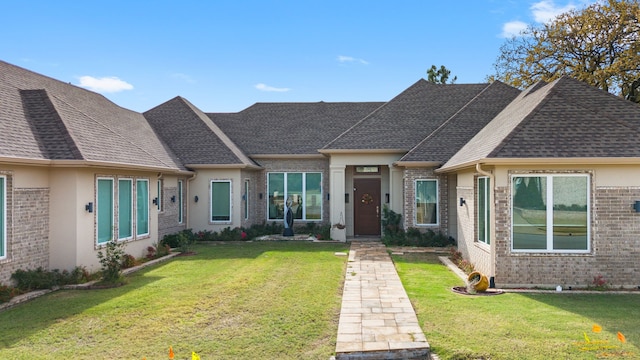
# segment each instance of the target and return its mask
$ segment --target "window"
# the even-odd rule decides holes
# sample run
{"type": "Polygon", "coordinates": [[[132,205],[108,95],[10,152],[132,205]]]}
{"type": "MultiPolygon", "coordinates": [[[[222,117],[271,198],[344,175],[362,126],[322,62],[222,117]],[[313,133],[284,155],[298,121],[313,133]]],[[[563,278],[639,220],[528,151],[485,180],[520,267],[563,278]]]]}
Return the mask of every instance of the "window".
{"type": "Polygon", "coordinates": [[[149,235],[149,181],[145,179],[140,179],[136,181],[136,195],[137,193],[136,202],[136,225],[136,235],[149,235]]]}
{"type": "Polygon", "coordinates": [[[231,181],[225,180],[213,180],[211,183],[211,222],[227,222],[231,221],[231,181]]]}
{"type": "Polygon", "coordinates": [[[244,218],[245,220],[249,219],[249,184],[250,186],[249,180],[245,180],[244,185],[244,194],[243,198],[244,204],[244,218]]]}
{"type": "Polygon", "coordinates": [[[6,176],[0,176],[0,259],[6,258],[6,249],[7,245],[6,232],[6,210],[7,206],[6,201],[6,176]]]}
{"type": "Polygon", "coordinates": [[[114,180],[109,178],[98,178],[97,181],[96,216],[97,226],[97,244],[103,244],[113,239],[113,229],[114,221],[113,223],[114,211],[114,180]]]}
{"type": "Polygon", "coordinates": [[[477,240],[488,245],[490,244],[490,179],[487,177],[478,177],[477,182],[477,240]]]}
{"type": "Polygon", "coordinates": [[[589,175],[554,174],[552,175],[520,175],[512,177],[512,250],[517,251],[552,252],[587,252],[591,249],[589,245],[590,229],[590,196],[589,175]]]}
{"type": "Polygon", "coordinates": [[[416,180],[415,185],[416,207],[415,209],[416,225],[438,225],[438,181],[434,179],[429,180],[416,180]]]}
{"type": "Polygon", "coordinates": [[[165,211],[164,210],[164,204],[163,200],[164,190],[164,183],[163,179],[158,179],[157,182],[157,208],[159,212],[165,211]]]}
{"type": "Polygon", "coordinates": [[[118,239],[129,239],[133,237],[133,183],[132,179],[118,179],[118,239]]]}
{"type": "Polygon", "coordinates": [[[291,199],[291,208],[294,219],[307,220],[322,220],[322,174],[319,172],[312,172],[308,173],[268,173],[268,220],[284,219],[284,207],[286,199],[291,199]]]}
{"type": "Polygon", "coordinates": [[[177,193],[178,201],[178,223],[182,224],[184,220],[184,216],[183,211],[184,211],[183,194],[183,182],[182,180],[178,180],[178,190],[177,188],[178,195],[177,193]]]}

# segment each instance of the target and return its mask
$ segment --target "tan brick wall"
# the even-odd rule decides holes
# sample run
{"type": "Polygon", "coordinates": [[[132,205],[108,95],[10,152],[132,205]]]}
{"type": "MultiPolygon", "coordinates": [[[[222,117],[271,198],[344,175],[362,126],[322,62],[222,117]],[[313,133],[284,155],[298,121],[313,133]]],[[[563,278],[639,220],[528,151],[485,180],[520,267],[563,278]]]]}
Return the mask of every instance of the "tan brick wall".
{"type": "Polygon", "coordinates": [[[477,237],[477,226],[476,221],[477,217],[476,196],[477,192],[475,188],[458,186],[456,189],[457,193],[457,198],[464,198],[465,204],[457,207],[458,221],[458,234],[457,245],[458,249],[462,254],[464,259],[471,261],[477,270],[489,276],[493,276],[490,250],[488,245],[476,241],[477,237]]]}
{"type": "Polygon", "coordinates": [[[0,284],[9,284],[11,274],[19,269],[34,269],[41,267],[45,269],[49,269],[49,188],[25,188],[13,189],[12,176],[7,175],[7,240],[6,259],[0,261],[0,284]]]}
{"type": "MultiPolygon", "coordinates": [[[[266,203],[264,199],[266,192],[259,185],[261,181],[264,182],[263,178],[265,175],[258,171],[251,171],[245,170],[241,172],[242,184],[241,183],[242,195],[244,195],[245,187],[245,181],[249,180],[249,194],[248,205],[249,214],[248,219],[245,219],[244,208],[243,208],[241,213],[242,219],[242,227],[248,228],[255,224],[262,224],[266,218],[266,203]],[[258,198],[261,192],[263,195],[263,199],[258,198]]],[[[241,205],[245,206],[245,200],[243,200],[241,205]]]]}
{"type": "Polygon", "coordinates": [[[532,254],[510,253],[510,200],[509,189],[505,187],[497,189],[496,194],[497,207],[496,220],[496,285],[501,286],[539,286],[552,287],[557,285],[577,287],[591,286],[594,276],[601,275],[611,286],[637,287],[640,283],[640,215],[632,209],[633,202],[640,199],[640,188],[618,187],[599,187],[594,190],[592,199],[591,254],[532,254]]]}
{"type": "Polygon", "coordinates": [[[178,189],[177,187],[164,187],[162,199],[163,211],[158,213],[158,239],[161,240],[165,235],[179,232],[186,229],[187,216],[186,212],[187,208],[187,178],[179,178],[183,183],[183,222],[179,224],[178,219],[179,206],[178,189]],[[172,197],[175,197],[175,202],[171,201],[172,197]]]}
{"type": "Polygon", "coordinates": [[[440,176],[434,173],[433,169],[419,168],[408,168],[404,170],[404,194],[403,225],[405,230],[411,227],[417,228],[424,231],[430,229],[436,232],[440,231],[444,234],[448,236],[448,200],[449,196],[448,185],[448,176],[440,176]],[[439,225],[434,226],[424,225],[417,225],[415,222],[415,180],[427,180],[430,179],[438,179],[439,200],[438,207],[439,225]]]}

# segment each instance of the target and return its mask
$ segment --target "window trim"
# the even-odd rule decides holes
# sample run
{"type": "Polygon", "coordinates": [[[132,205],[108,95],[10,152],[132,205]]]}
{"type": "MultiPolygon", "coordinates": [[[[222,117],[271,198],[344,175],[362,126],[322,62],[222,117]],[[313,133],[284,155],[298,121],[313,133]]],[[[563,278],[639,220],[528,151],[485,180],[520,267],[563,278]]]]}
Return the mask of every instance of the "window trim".
{"type": "Polygon", "coordinates": [[[184,185],[183,180],[178,180],[177,184],[178,210],[178,223],[183,225],[184,221],[184,195],[183,197],[184,185]]]}
{"type": "Polygon", "coordinates": [[[113,177],[99,176],[101,177],[96,177],[96,183],[95,216],[96,220],[95,225],[95,242],[97,246],[103,246],[113,239],[115,231],[114,227],[115,223],[115,178],[113,177]],[[107,180],[111,182],[111,204],[110,208],[111,222],[110,230],[111,238],[105,241],[100,241],[99,234],[99,230],[100,228],[99,223],[100,215],[99,192],[98,194],[99,188],[98,184],[102,180],[107,180]]]}
{"type": "Polygon", "coordinates": [[[510,223],[510,251],[513,253],[529,253],[552,254],[589,254],[592,250],[591,242],[592,242],[591,230],[592,222],[591,198],[592,186],[592,177],[590,173],[524,173],[520,174],[511,174],[509,179],[510,223]],[[586,207],[587,211],[586,236],[587,249],[553,249],[553,201],[548,201],[553,199],[553,179],[556,177],[581,177],[586,179],[586,207]],[[539,177],[547,179],[546,196],[547,201],[546,208],[546,223],[547,227],[546,242],[546,249],[514,249],[514,216],[513,212],[514,208],[514,195],[513,183],[514,179],[520,177],[539,177]],[[548,224],[551,219],[551,225],[548,224]]]}
{"type": "Polygon", "coordinates": [[[413,208],[414,212],[413,217],[413,221],[416,226],[440,226],[440,208],[439,179],[433,178],[423,178],[419,179],[414,179],[414,193],[413,204],[414,204],[413,208]],[[418,183],[423,181],[428,182],[435,182],[436,196],[436,203],[435,201],[436,207],[435,211],[436,213],[436,223],[418,223],[417,196],[418,183]]]}
{"type": "Polygon", "coordinates": [[[1,244],[0,261],[7,258],[7,201],[7,175],[0,175],[0,180],[2,180],[0,190],[0,195],[2,196],[0,204],[0,219],[2,222],[2,226],[0,226],[0,240],[1,244]]]}
{"type": "Polygon", "coordinates": [[[118,234],[118,241],[122,241],[129,240],[134,238],[134,225],[137,221],[134,221],[134,183],[132,178],[126,178],[118,178],[118,184],[117,188],[118,202],[117,210],[118,220],[118,228],[117,226],[118,234]],[[127,237],[120,237],[120,226],[121,208],[120,206],[121,182],[129,182],[130,196],[131,196],[130,203],[130,214],[129,218],[130,222],[130,226],[129,230],[131,235],[127,237]]]}
{"type": "Polygon", "coordinates": [[[244,194],[243,198],[244,204],[243,208],[244,212],[244,220],[248,220],[250,216],[249,212],[250,210],[250,180],[245,178],[244,183],[244,194]]]}
{"type": "Polygon", "coordinates": [[[210,191],[209,198],[209,223],[214,224],[229,224],[233,222],[233,184],[232,180],[228,179],[210,179],[209,193],[210,191]],[[229,183],[229,219],[221,220],[214,220],[213,217],[213,200],[214,202],[213,195],[214,197],[213,190],[213,183],[229,183]]]}
{"type": "Polygon", "coordinates": [[[487,176],[478,176],[476,182],[477,186],[476,201],[476,242],[489,246],[491,245],[491,220],[490,216],[491,212],[491,179],[487,176]],[[480,224],[481,224],[480,197],[480,192],[484,191],[484,201],[485,199],[484,207],[485,211],[483,221],[484,219],[484,241],[481,237],[480,224]],[[484,185],[481,189],[480,181],[485,179],[484,185]]]}
{"type": "Polygon", "coordinates": [[[269,205],[269,198],[271,194],[270,187],[270,176],[273,174],[283,174],[283,183],[284,185],[283,196],[285,202],[288,195],[288,174],[301,174],[302,190],[301,196],[303,200],[302,211],[302,219],[295,219],[296,221],[315,222],[322,222],[324,215],[324,204],[322,200],[324,195],[323,180],[325,174],[321,171],[274,171],[267,173],[266,182],[267,187],[266,206],[266,217],[267,221],[284,221],[284,218],[270,218],[269,205]],[[306,202],[307,192],[307,174],[320,174],[320,219],[307,219],[307,206],[306,202]]]}
{"type": "Polygon", "coordinates": [[[135,222],[135,237],[137,238],[144,237],[149,237],[151,230],[150,218],[151,220],[150,208],[151,208],[149,204],[150,198],[149,179],[143,178],[136,178],[135,181],[136,186],[135,187],[135,222]],[[146,220],[147,228],[145,233],[139,233],[139,226],[138,215],[139,209],[138,204],[139,183],[144,182],[148,183],[147,184],[146,189],[146,204],[142,205],[146,206],[146,220]]]}
{"type": "Polygon", "coordinates": [[[157,181],[157,211],[160,212],[164,212],[164,204],[163,200],[164,188],[164,181],[162,178],[158,178],[157,181]]]}

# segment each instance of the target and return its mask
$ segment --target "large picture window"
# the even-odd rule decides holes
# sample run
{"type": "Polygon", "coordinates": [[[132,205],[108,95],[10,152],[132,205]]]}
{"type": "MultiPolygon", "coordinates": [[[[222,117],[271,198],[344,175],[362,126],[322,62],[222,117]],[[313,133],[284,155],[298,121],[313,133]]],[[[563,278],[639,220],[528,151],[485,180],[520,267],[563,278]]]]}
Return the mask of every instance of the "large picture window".
{"type": "Polygon", "coordinates": [[[136,230],[136,235],[149,235],[149,181],[145,179],[136,181],[136,192],[137,196],[136,201],[136,213],[137,219],[136,230]]]}
{"type": "Polygon", "coordinates": [[[415,219],[417,225],[438,225],[438,181],[435,179],[430,179],[428,180],[416,180],[415,185],[415,219]]]}
{"type": "Polygon", "coordinates": [[[114,180],[110,178],[99,178],[97,181],[96,215],[97,227],[96,231],[97,233],[97,244],[103,244],[113,239],[114,211],[114,180]]]}
{"type": "Polygon", "coordinates": [[[520,175],[512,177],[512,250],[517,251],[560,252],[588,252],[590,248],[590,196],[589,175],[553,174],[551,175],[520,175]]]}
{"type": "Polygon", "coordinates": [[[487,177],[479,177],[477,180],[477,240],[488,245],[490,244],[490,179],[487,177]]]}
{"type": "Polygon", "coordinates": [[[231,222],[231,181],[225,180],[213,180],[211,183],[211,222],[231,222]]]}
{"type": "Polygon", "coordinates": [[[310,172],[306,173],[268,173],[268,219],[273,220],[284,219],[284,206],[287,199],[291,199],[291,208],[294,219],[307,220],[322,220],[322,174],[319,172],[310,172]]]}
{"type": "Polygon", "coordinates": [[[6,210],[7,206],[6,201],[6,176],[0,176],[0,259],[6,258],[7,239],[6,238],[6,210]]]}
{"type": "Polygon", "coordinates": [[[118,179],[118,239],[129,239],[133,237],[133,179],[118,179]]]}

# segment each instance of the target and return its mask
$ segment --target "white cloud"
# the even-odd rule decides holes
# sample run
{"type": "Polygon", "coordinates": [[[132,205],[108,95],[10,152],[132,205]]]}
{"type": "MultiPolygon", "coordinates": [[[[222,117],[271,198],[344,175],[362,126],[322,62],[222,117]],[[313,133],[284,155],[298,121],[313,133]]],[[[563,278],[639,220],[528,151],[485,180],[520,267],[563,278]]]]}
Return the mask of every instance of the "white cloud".
{"type": "Polygon", "coordinates": [[[103,93],[113,93],[133,89],[133,85],[130,84],[116,77],[109,77],[95,78],[91,76],[82,76],[79,78],[80,82],[80,86],[96,92],[103,93]]]}
{"type": "Polygon", "coordinates": [[[510,38],[512,37],[521,35],[521,32],[525,30],[526,29],[528,25],[525,23],[521,21],[512,21],[504,24],[502,30],[501,37],[506,38],[510,38]]]}
{"type": "Polygon", "coordinates": [[[261,83],[259,83],[255,85],[255,88],[261,91],[270,92],[287,92],[291,90],[290,88],[278,88],[266,85],[267,84],[261,83]]]}
{"type": "Polygon", "coordinates": [[[171,74],[171,76],[172,78],[183,81],[187,83],[192,84],[196,83],[196,80],[195,80],[189,75],[182,73],[175,73],[171,74]]]}
{"type": "Polygon", "coordinates": [[[553,0],[542,0],[542,1],[535,3],[531,6],[532,13],[536,22],[541,23],[546,23],[552,20],[557,16],[563,13],[567,12],[576,8],[574,4],[570,3],[562,7],[556,5],[553,0]]]}
{"type": "Polygon", "coordinates": [[[358,58],[350,57],[352,56],[347,56],[339,55],[337,59],[340,63],[359,63],[364,65],[368,65],[370,63],[366,61],[366,60],[358,58]]]}

